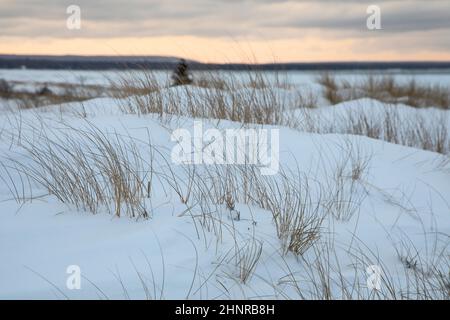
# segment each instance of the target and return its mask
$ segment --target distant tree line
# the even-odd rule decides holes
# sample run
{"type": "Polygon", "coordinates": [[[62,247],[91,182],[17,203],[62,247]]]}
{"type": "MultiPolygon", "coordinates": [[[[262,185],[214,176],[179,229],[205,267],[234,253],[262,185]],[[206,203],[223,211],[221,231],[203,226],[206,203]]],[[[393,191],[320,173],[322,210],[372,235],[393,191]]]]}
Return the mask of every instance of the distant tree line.
{"type": "MultiPolygon", "coordinates": [[[[0,56],[0,69],[18,69],[22,68],[33,69],[61,69],[84,70],[134,69],[173,70],[178,66],[178,60],[167,58],[168,61],[156,61],[150,57],[144,57],[138,58],[132,57],[128,58],[120,57],[107,57],[51,56],[0,56]]],[[[312,63],[287,63],[265,64],[206,64],[194,61],[187,61],[190,70],[254,70],[265,71],[288,70],[357,70],[375,70],[398,69],[450,69],[450,62],[334,62],[312,63]]]]}

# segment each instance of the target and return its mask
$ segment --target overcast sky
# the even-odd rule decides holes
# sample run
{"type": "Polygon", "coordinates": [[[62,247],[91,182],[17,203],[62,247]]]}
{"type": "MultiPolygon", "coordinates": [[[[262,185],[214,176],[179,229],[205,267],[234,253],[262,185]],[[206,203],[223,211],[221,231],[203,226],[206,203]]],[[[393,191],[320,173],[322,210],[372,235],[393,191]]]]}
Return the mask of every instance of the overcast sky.
{"type": "Polygon", "coordinates": [[[247,62],[288,61],[389,60],[450,60],[450,0],[421,1],[395,0],[373,1],[343,1],[323,0],[319,1],[249,0],[99,0],[42,1],[36,0],[0,0],[0,53],[70,54],[147,55],[166,55],[181,56],[206,61],[242,61],[247,62]],[[66,8],[73,3],[81,8],[81,30],[69,30],[66,26],[67,15],[66,8]],[[372,3],[381,8],[381,30],[368,30],[366,26],[367,8],[372,3]]]}

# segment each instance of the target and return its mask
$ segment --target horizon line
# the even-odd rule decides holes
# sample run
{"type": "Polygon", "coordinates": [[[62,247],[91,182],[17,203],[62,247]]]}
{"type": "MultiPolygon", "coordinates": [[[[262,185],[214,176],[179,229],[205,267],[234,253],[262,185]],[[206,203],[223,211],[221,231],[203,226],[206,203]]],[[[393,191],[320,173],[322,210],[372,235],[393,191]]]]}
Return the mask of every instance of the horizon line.
{"type": "Polygon", "coordinates": [[[180,56],[162,55],[107,55],[96,54],[92,55],[74,54],[24,54],[4,53],[0,53],[0,59],[5,58],[49,58],[47,59],[56,58],[76,58],[87,59],[91,58],[124,59],[161,59],[174,60],[172,63],[176,60],[181,60],[183,59],[191,63],[210,65],[278,65],[301,64],[381,64],[397,63],[400,64],[405,63],[414,64],[419,63],[442,64],[450,63],[450,60],[329,60],[305,61],[297,60],[299,61],[276,62],[277,61],[269,62],[206,62],[189,58],[185,58],[180,56]]]}

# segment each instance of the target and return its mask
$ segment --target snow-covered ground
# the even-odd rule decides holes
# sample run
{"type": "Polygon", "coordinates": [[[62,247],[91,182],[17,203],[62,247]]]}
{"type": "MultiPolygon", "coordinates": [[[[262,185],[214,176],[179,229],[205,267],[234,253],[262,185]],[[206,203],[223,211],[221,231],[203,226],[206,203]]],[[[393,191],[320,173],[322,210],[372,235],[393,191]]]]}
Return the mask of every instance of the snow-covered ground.
{"type": "MultiPolygon", "coordinates": [[[[142,72],[136,71],[90,71],[68,70],[28,70],[16,69],[10,70],[0,69],[0,79],[21,83],[27,88],[35,86],[39,87],[44,84],[50,84],[66,83],[90,85],[108,85],[111,80],[132,74],[139,74],[142,72]]],[[[358,82],[365,78],[368,74],[376,76],[392,75],[396,81],[405,82],[415,79],[419,83],[442,85],[450,86],[450,70],[410,71],[392,70],[386,71],[343,71],[335,72],[336,77],[339,81],[343,79],[351,83],[358,82]]],[[[315,72],[311,71],[292,71],[279,73],[271,72],[264,72],[268,78],[274,78],[279,77],[297,86],[302,86],[317,87],[315,83],[316,78],[323,72],[319,71],[315,72]]],[[[163,71],[155,71],[154,74],[158,81],[164,82],[170,77],[170,73],[163,71]]],[[[220,72],[225,76],[232,74],[241,77],[247,76],[247,72],[220,72]]],[[[205,72],[195,72],[194,77],[202,76],[205,72]]]]}
{"type": "MultiPolygon", "coordinates": [[[[203,199],[195,184],[203,177],[206,189],[215,190],[221,179],[227,179],[216,166],[195,165],[194,186],[189,183],[192,165],[180,165],[171,161],[171,152],[176,144],[170,136],[178,127],[193,132],[196,121],[202,121],[203,129],[214,128],[221,130],[242,128],[242,123],[213,119],[197,119],[176,115],[162,119],[156,114],[139,115],[123,113],[117,100],[112,98],[97,98],[88,101],[21,111],[9,108],[1,108],[0,121],[0,298],[63,299],[128,299],[216,299],[389,298],[449,298],[450,267],[450,164],[446,155],[362,136],[330,133],[311,133],[291,127],[248,124],[246,128],[279,129],[280,173],[263,181],[281,192],[266,193],[267,200],[279,203],[280,212],[276,212],[253,192],[244,195],[245,187],[237,183],[235,208],[231,209],[224,203],[210,203],[213,197],[203,199]],[[146,186],[151,186],[141,200],[149,218],[116,217],[112,206],[101,206],[94,214],[69,202],[65,203],[43,185],[29,178],[31,170],[46,171],[29,153],[35,151],[52,152],[49,146],[60,148],[77,146],[88,153],[96,148],[86,138],[100,135],[109,141],[120,140],[127,152],[134,150],[145,160],[139,169],[146,186]],[[314,240],[300,254],[287,250],[279,236],[276,216],[287,215],[296,200],[305,211],[293,211],[301,217],[323,218],[314,240]],[[81,287],[73,289],[70,282],[74,277],[72,266],[81,273],[81,287]],[[192,192],[191,201],[181,201],[178,188],[186,195],[192,192]],[[296,187],[290,191],[283,182],[287,177],[296,187]]],[[[0,70],[0,77],[15,81],[66,82],[76,81],[82,75],[86,84],[105,84],[103,74],[94,72],[64,73],[57,71],[0,70]]],[[[369,98],[310,110],[331,122],[344,112],[361,109],[376,116],[384,108],[392,107],[369,98]]],[[[321,88],[315,81],[316,73],[290,75],[294,84],[317,92],[321,88]]],[[[402,115],[438,113],[449,122],[449,110],[417,109],[404,105],[395,106],[402,115]]],[[[450,85],[450,73],[413,75],[419,81],[450,85]]],[[[412,75],[398,74],[399,79],[409,79],[412,75]]],[[[359,74],[341,74],[347,80],[359,74]]],[[[305,111],[294,110],[301,119],[305,111]]],[[[91,155],[88,161],[103,158],[91,155]]]]}

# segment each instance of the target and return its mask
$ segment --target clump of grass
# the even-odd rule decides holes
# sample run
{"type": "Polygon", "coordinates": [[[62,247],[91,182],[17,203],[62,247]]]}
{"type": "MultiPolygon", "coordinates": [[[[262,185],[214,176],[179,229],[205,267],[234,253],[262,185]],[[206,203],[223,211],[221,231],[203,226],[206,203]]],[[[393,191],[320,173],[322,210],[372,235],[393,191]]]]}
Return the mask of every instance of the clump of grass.
{"type": "Polygon", "coordinates": [[[280,183],[275,180],[270,180],[260,187],[259,200],[266,203],[266,207],[272,214],[276,227],[278,236],[281,241],[284,253],[291,252],[297,255],[301,255],[307,251],[311,246],[320,236],[321,225],[324,218],[321,205],[320,195],[314,195],[313,190],[309,180],[305,174],[297,178],[299,182],[289,179],[287,175],[283,174],[280,183]]]}
{"type": "Polygon", "coordinates": [[[296,106],[301,109],[313,109],[317,107],[318,103],[318,97],[310,91],[304,92],[299,91],[298,93],[297,91],[297,101],[296,106]]]}
{"type": "Polygon", "coordinates": [[[244,245],[240,246],[238,242],[235,243],[235,253],[233,259],[235,260],[235,264],[237,268],[237,273],[240,281],[244,284],[248,283],[254,273],[262,254],[263,246],[262,242],[253,238],[248,240],[244,241],[244,245]]]}
{"type": "Polygon", "coordinates": [[[202,88],[211,88],[221,90],[226,90],[227,88],[227,83],[217,75],[210,73],[208,73],[203,75],[197,76],[195,80],[194,81],[193,85],[202,88]]]}
{"type": "Polygon", "coordinates": [[[273,219],[284,253],[292,252],[297,255],[303,254],[320,236],[321,224],[324,218],[322,211],[322,203],[319,186],[312,187],[306,175],[297,176],[283,172],[276,178],[261,176],[254,166],[227,166],[223,168],[215,165],[214,169],[209,169],[203,174],[198,177],[193,194],[193,201],[202,205],[202,225],[207,226],[208,231],[213,231],[221,235],[222,229],[220,225],[221,219],[211,212],[221,212],[221,205],[229,211],[233,211],[236,202],[259,207],[268,211],[272,214],[273,219]]]}
{"type": "MultiPolygon", "coordinates": [[[[32,140],[22,139],[21,146],[26,152],[24,156],[27,161],[13,161],[16,169],[23,176],[46,189],[50,195],[54,195],[61,202],[73,205],[78,209],[86,210],[96,213],[105,209],[118,217],[124,215],[134,218],[148,218],[149,214],[145,200],[145,192],[147,188],[147,181],[151,181],[152,169],[147,167],[148,162],[143,159],[136,143],[129,139],[125,139],[116,134],[107,135],[91,125],[86,131],[67,128],[68,132],[61,130],[52,133],[54,137],[44,134],[40,138],[40,142],[37,146],[32,140]]],[[[148,152],[150,158],[152,153],[148,152]]]]}
{"type": "Polygon", "coordinates": [[[329,198],[325,205],[326,211],[336,219],[342,221],[347,221],[351,219],[355,213],[357,213],[365,196],[361,191],[359,187],[358,181],[355,180],[356,176],[353,175],[354,171],[350,176],[346,175],[344,166],[339,166],[336,171],[327,184],[329,198]]]}
{"type": "Polygon", "coordinates": [[[348,100],[369,97],[388,103],[381,112],[373,112],[362,106],[358,109],[353,109],[332,119],[325,120],[316,114],[311,113],[309,109],[317,104],[317,97],[300,95],[298,102],[301,117],[292,116],[287,125],[300,130],[321,133],[342,133],[367,136],[371,138],[378,139],[393,143],[446,154],[450,153],[450,141],[448,135],[448,122],[445,114],[434,110],[425,116],[419,112],[401,113],[395,103],[403,102],[416,107],[436,106],[445,109],[449,108],[449,102],[450,89],[440,86],[419,85],[414,80],[401,84],[391,76],[385,76],[381,77],[369,76],[360,83],[352,84],[346,81],[339,82],[329,73],[323,73],[317,81],[324,86],[326,98],[333,104],[348,100]]]}
{"type": "Polygon", "coordinates": [[[419,83],[414,79],[404,82],[397,81],[393,76],[389,75],[379,76],[369,75],[361,81],[353,83],[346,81],[338,82],[332,74],[328,73],[324,73],[316,81],[324,87],[324,97],[332,104],[336,104],[344,101],[368,97],[387,103],[403,103],[413,107],[421,108],[426,107],[435,107],[443,109],[450,109],[450,88],[440,85],[431,85],[419,83]]]}
{"type": "Polygon", "coordinates": [[[155,74],[151,72],[143,71],[141,72],[132,72],[126,73],[114,78],[109,79],[110,88],[118,102],[121,109],[124,113],[128,113],[141,115],[145,114],[154,113],[161,116],[165,111],[165,109],[162,92],[163,88],[159,82],[155,74]]]}
{"type": "Polygon", "coordinates": [[[323,86],[324,90],[323,94],[326,99],[332,104],[337,104],[345,100],[344,99],[344,98],[340,96],[339,91],[340,87],[335,78],[329,73],[323,73],[317,78],[317,82],[323,86]]]}
{"type": "Polygon", "coordinates": [[[372,157],[354,137],[345,137],[334,144],[332,149],[320,150],[319,164],[323,174],[322,185],[325,195],[323,198],[322,205],[326,213],[330,215],[335,219],[341,221],[349,221],[359,210],[367,192],[364,188],[365,180],[368,173],[372,157]]]}
{"type": "Polygon", "coordinates": [[[420,113],[416,113],[401,115],[395,106],[386,106],[382,112],[376,115],[370,114],[370,110],[361,110],[354,112],[349,112],[339,121],[344,121],[348,124],[344,131],[345,133],[368,136],[374,138],[397,144],[413,147],[445,154],[450,153],[450,143],[448,135],[448,123],[445,115],[437,112],[431,112],[425,116],[420,113]]]}
{"type": "Polygon", "coordinates": [[[10,94],[9,99],[15,100],[18,109],[24,110],[37,108],[50,105],[59,105],[70,102],[81,102],[103,95],[103,88],[99,86],[89,86],[77,84],[53,84],[60,89],[58,92],[51,91],[46,84],[34,92],[24,91],[16,91],[10,94]]]}
{"type": "Polygon", "coordinates": [[[121,108],[124,113],[145,114],[156,114],[169,117],[172,115],[224,120],[229,120],[244,123],[269,124],[283,124],[288,125],[294,118],[289,115],[297,101],[295,95],[290,96],[286,90],[278,90],[286,84],[278,77],[269,80],[263,73],[250,74],[241,77],[231,74],[224,75],[220,77],[213,74],[206,76],[190,85],[171,87],[154,81],[154,76],[151,72],[143,70],[139,76],[129,76],[115,84],[116,90],[119,94],[121,108]]]}
{"type": "MultiPolygon", "coordinates": [[[[287,261],[281,256],[282,263],[284,261],[286,275],[282,277],[274,287],[283,298],[294,299],[294,295],[301,299],[334,300],[397,300],[401,299],[424,300],[449,300],[449,286],[448,263],[439,266],[433,262],[426,273],[422,272],[403,264],[403,270],[394,269],[389,267],[376,252],[371,251],[365,244],[358,240],[356,246],[339,248],[331,241],[321,241],[314,244],[308,254],[299,257],[299,268],[292,270],[287,261]],[[366,273],[368,266],[377,266],[380,272],[377,277],[379,288],[368,287],[368,278],[371,274],[366,273]],[[279,283],[284,284],[284,288],[279,288],[279,283]],[[345,254],[345,262],[341,259],[345,254]],[[286,290],[286,285],[292,290],[286,290]]],[[[445,259],[445,253],[441,252],[439,259],[445,259]]]]}
{"type": "Polygon", "coordinates": [[[448,134],[449,132],[447,114],[440,110],[430,110],[425,114],[419,110],[406,110],[409,112],[401,112],[397,106],[393,105],[385,105],[380,109],[373,110],[370,106],[360,104],[360,106],[334,114],[332,118],[324,116],[306,109],[301,110],[301,119],[297,121],[296,129],[311,132],[322,134],[330,133],[347,134],[364,136],[397,144],[435,152],[446,155],[450,153],[450,142],[448,134]]]}

